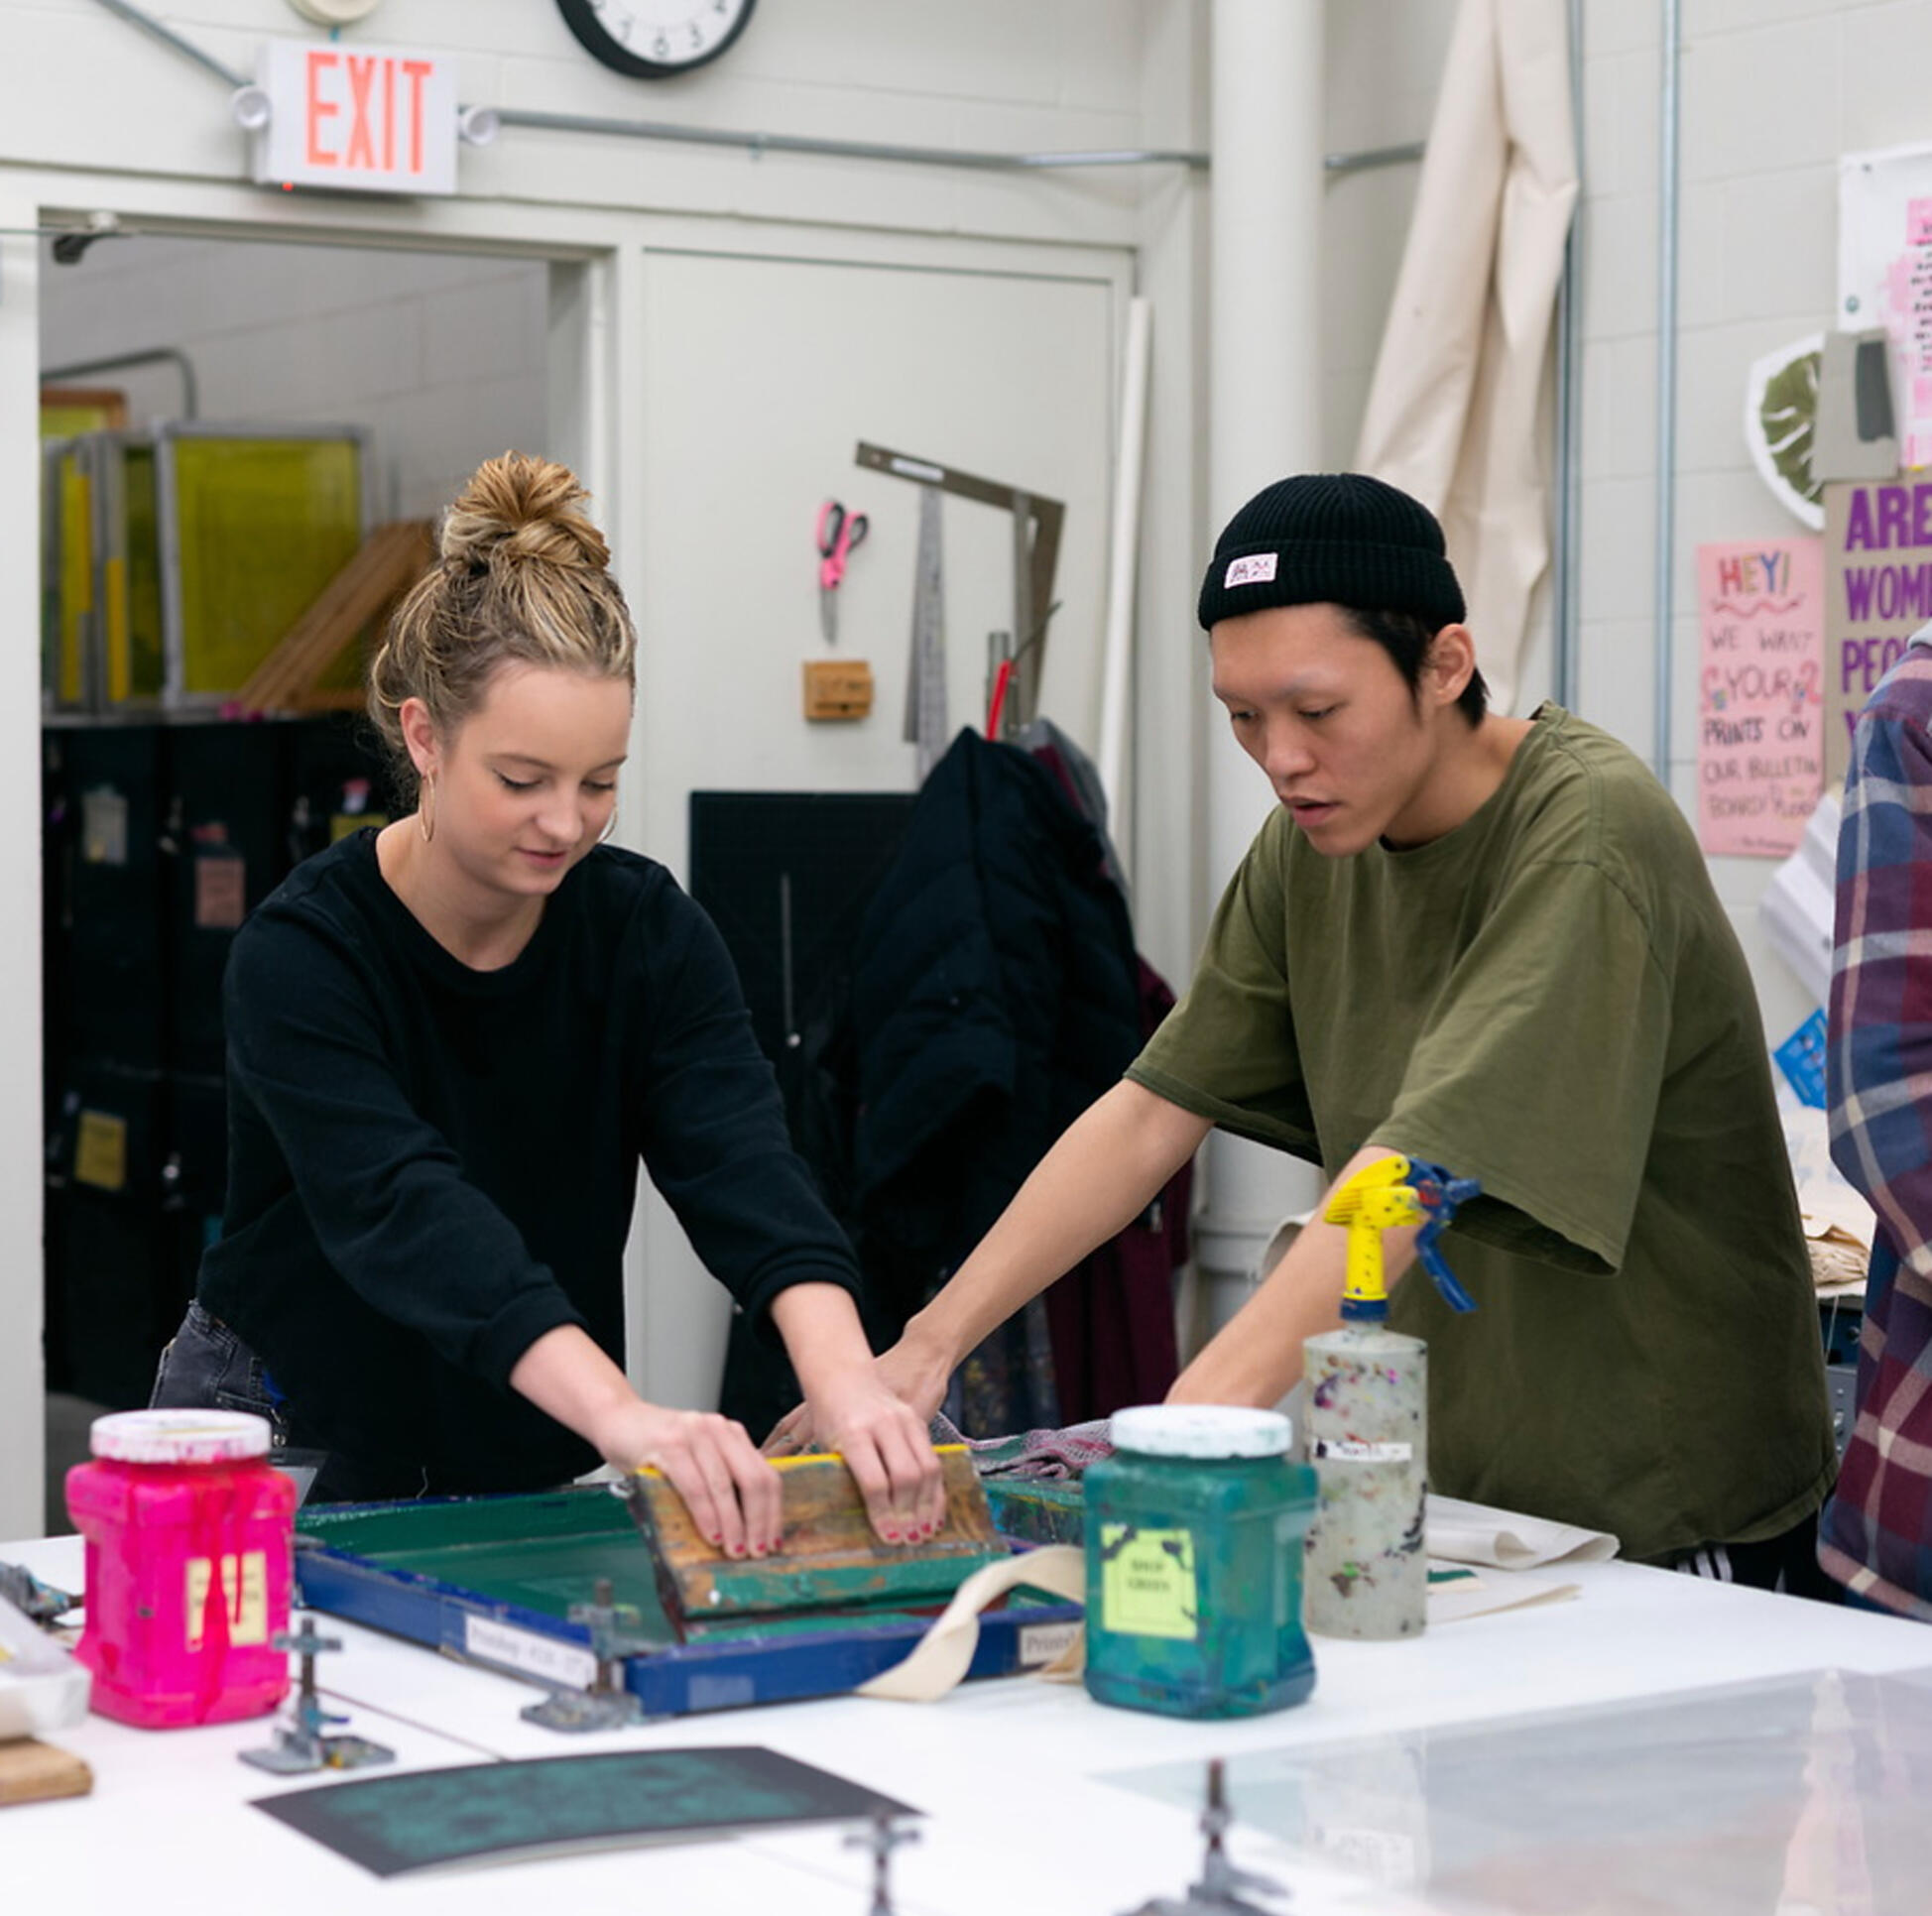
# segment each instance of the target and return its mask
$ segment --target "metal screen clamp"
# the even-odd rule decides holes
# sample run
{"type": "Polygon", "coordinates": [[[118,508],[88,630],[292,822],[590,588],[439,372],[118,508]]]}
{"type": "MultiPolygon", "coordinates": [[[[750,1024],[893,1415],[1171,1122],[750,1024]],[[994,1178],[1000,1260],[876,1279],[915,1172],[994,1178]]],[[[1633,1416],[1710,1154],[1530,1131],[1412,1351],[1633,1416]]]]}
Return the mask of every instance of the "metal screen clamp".
{"type": "Polygon", "coordinates": [[[319,1635],[309,1620],[297,1632],[278,1631],[271,1639],[273,1647],[301,1656],[300,1685],[287,1722],[276,1727],[272,1745],[238,1752],[242,1761],[273,1773],[294,1774],[323,1769],[349,1769],[392,1762],[396,1753],[390,1748],[355,1735],[325,1735],[325,1726],[347,1722],[347,1716],[324,1711],[315,1686],[315,1659],[317,1654],[341,1649],[341,1639],[319,1635]]]}
{"type": "Polygon", "coordinates": [[[623,1657],[647,1645],[633,1633],[642,1622],[641,1612],[633,1605],[620,1605],[614,1602],[614,1585],[608,1577],[595,1580],[591,1603],[571,1605],[568,1619],[588,1627],[597,1674],[590,1690],[556,1688],[545,1700],[525,1707],[520,1713],[521,1719],[561,1733],[582,1734],[623,1729],[645,1721],[640,1701],[622,1685],[623,1657]]]}
{"type": "Polygon", "coordinates": [[[917,1829],[897,1825],[892,1813],[882,1810],[876,1812],[867,1831],[845,1837],[845,1847],[869,1852],[874,1860],[873,1899],[869,1907],[869,1916],[894,1916],[890,1885],[890,1866],[895,1849],[920,1841],[917,1829]]]}
{"type": "Polygon", "coordinates": [[[1207,1800],[1198,1825],[1206,1841],[1201,1877],[1179,1898],[1152,1898],[1130,1916],[1272,1916],[1260,1904],[1247,1900],[1243,1892],[1256,1891],[1272,1898],[1285,1897],[1289,1892],[1272,1878],[1235,1867],[1225,1853],[1225,1834],[1234,1817],[1226,1802],[1223,1758],[1212,1758],[1207,1765],[1207,1800]]]}

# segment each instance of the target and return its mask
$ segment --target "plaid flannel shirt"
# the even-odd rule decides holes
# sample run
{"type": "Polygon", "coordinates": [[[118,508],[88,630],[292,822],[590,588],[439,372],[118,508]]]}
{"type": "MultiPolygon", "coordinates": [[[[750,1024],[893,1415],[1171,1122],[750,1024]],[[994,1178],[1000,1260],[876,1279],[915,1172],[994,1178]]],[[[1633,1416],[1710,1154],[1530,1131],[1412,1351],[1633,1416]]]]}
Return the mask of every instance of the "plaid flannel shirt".
{"type": "Polygon", "coordinates": [[[1895,1610],[1932,1621],[1932,630],[1925,627],[1869,700],[1855,728],[1838,850],[1835,946],[1827,1059],[1833,1159],[1876,1212],[1859,1362],[1856,1419],[1836,1491],[1820,1520],[1820,1562],[1853,1591],[1895,1610]]]}

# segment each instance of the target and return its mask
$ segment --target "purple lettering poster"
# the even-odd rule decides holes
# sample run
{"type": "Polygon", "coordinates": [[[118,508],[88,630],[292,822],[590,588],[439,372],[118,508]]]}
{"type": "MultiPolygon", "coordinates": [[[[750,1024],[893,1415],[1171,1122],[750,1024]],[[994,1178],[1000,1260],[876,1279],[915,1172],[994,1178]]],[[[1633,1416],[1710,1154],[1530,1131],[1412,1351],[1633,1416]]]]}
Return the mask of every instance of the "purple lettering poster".
{"type": "Polygon", "coordinates": [[[1848,766],[1851,731],[1867,699],[1916,630],[1932,618],[1932,483],[1909,476],[1898,480],[1837,482],[1825,486],[1826,618],[1825,623],[1826,777],[1841,781],[1848,766]]]}
{"type": "Polygon", "coordinates": [[[1802,539],[1699,545],[1697,555],[1703,648],[1699,718],[1698,820],[1700,844],[1710,854],[1784,857],[1796,848],[1822,789],[1825,709],[1822,693],[1823,566],[1819,540],[1802,539]]]}

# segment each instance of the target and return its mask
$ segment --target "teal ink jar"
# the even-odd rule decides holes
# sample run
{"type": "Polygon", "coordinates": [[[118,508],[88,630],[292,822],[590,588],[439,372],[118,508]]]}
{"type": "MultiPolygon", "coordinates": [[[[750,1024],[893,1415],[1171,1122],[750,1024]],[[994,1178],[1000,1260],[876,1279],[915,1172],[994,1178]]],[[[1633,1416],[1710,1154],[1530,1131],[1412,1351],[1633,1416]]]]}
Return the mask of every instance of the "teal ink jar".
{"type": "Polygon", "coordinates": [[[1301,1622],[1304,1540],[1316,1507],[1316,1478],[1310,1467],[1289,1460],[1289,1421],[1278,1413],[1223,1406],[1163,1405],[1123,1409],[1112,1418],[1113,1456],[1089,1467],[1084,1478],[1087,1604],[1086,1689],[1102,1703],[1188,1718],[1226,1718],[1266,1713],[1304,1701],[1314,1687],[1314,1660],[1301,1622]]]}

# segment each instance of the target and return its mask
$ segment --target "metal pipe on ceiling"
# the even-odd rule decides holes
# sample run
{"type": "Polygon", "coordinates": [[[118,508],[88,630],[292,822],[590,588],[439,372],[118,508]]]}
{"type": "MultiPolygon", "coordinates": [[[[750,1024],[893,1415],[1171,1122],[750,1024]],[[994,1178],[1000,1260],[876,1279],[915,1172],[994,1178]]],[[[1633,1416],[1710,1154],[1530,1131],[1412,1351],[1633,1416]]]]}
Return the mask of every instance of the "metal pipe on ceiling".
{"type": "MultiPolygon", "coordinates": [[[[1003,153],[877,144],[802,136],[759,134],[664,123],[531,111],[508,107],[497,110],[501,125],[740,148],[759,154],[768,151],[999,171],[1110,167],[1170,164],[1204,172],[1211,165],[1208,154],[1191,150],[1132,149],[1022,153],[1003,153]]],[[[1328,174],[1341,175],[1418,162],[1425,148],[1419,143],[1324,154],[1323,167],[1328,174]]]]}
{"type": "Polygon", "coordinates": [[[1674,663],[1675,455],[1677,369],[1677,269],[1680,179],[1679,146],[1680,0],[1663,0],[1660,106],[1656,457],[1657,461],[1653,611],[1654,626],[1653,770],[1667,788],[1670,782],[1674,663]]]}
{"type": "Polygon", "coordinates": [[[97,0],[108,11],[189,59],[235,90],[250,83],[249,76],[231,68],[148,12],[123,0],[97,0]]]}
{"type": "Polygon", "coordinates": [[[1582,185],[1585,165],[1582,45],[1583,0],[1569,0],[1569,51],[1573,133],[1580,188],[1565,244],[1557,318],[1556,486],[1551,597],[1553,624],[1552,695],[1556,703],[1574,710],[1580,680],[1579,497],[1578,463],[1580,442],[1582,228],[1586,203],[1582,185]]]}
{"type": "Polygon", "coordinates": [[[1324,171],[1340,175],[1398,165],[1417,163],[1422,159],[1425,149],[1424,142],[1415,142],[1394,146],[1325,154],[1323,158],[1324,171]]]}
{"type": "Polygon", "coordinates": [[[773,152],[996,171],[1101,168],[1148,164],[1170,164],[1205,170],[1209,160],[1204,153],[1173,150],[1129,149],[1042,153],[1004,153],[873,143],[805,136],[735,131],[690,125],[528,110],[504,106],[496,111],[502,126],[744,149],[756,155],[773,152]]]}

